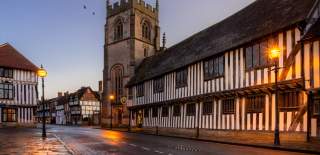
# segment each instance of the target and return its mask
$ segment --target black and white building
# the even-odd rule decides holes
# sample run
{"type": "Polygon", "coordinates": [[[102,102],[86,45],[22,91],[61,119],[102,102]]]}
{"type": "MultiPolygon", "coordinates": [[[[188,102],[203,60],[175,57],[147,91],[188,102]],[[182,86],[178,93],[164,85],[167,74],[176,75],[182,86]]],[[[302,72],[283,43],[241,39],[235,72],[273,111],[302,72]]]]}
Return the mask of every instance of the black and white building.
{"type": "Polygon", "coordinates": [[[36,109],[38,93],[37,92],[37,81],[38,81],[36,73],[38,67],[36,66],[26,58],[13,47],[9,44],[0,45],[0,125],[32,125],[35,121],[35,117],[34,117],[36,109]]]}
{"type": "Polygon", "coordinates": [[[278,47],[281,51],[278,63],[281,68],[279,75],[279,87],[280,131],[288,133],[309,133],[314,137],[320,137],[320,120],[319,116],[320,88],[320,46],[319,39],[320,26],[319,21],[320,5],[318,0],[257,0],[250,5],[237,13],[154,56],[145,58],[135,72],[135,76],[128,82],[129,93],[130,125],[135,126],[141,126],[145,128],[151,128],[156,127],[176,129],[194,129],[198,127],[203,130],[218,131],[248,131],[271,132],[275,130],[275,74],[268,55],[271,48],[278,47]]]}

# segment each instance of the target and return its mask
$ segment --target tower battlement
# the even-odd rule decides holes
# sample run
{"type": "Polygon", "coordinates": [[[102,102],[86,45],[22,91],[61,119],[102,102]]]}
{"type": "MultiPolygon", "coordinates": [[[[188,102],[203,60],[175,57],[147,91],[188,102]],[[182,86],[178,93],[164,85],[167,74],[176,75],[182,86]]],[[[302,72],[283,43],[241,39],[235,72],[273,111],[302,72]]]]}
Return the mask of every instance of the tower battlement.
{"type": "Polygon", "coordinates": [[[156,7],[151,6],[153,5],[148,4],[143,0],[118,0],[118,1],[112,4],[107,4],[107,9],[108,17],[112,16],[124,11],[134,8],[146,13],[151,16],[157,18],[158,16],[159,9],[158,7],[158,3],[157,1],[156,7]]]}

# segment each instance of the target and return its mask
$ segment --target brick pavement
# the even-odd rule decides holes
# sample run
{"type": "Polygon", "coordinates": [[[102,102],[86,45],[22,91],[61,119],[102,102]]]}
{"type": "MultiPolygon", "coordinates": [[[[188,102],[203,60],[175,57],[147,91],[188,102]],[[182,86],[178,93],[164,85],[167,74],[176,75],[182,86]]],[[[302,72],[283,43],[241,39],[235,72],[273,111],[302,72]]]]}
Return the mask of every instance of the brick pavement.
{"type": "Polygon", "coordinates": [[[43,139],[41,135],[41,129],[29,128],[0,128],[0,155],[67,155],[71,154],[65,146],[57,139],[53,133],[47,133],[47,138],[43,139]]]}

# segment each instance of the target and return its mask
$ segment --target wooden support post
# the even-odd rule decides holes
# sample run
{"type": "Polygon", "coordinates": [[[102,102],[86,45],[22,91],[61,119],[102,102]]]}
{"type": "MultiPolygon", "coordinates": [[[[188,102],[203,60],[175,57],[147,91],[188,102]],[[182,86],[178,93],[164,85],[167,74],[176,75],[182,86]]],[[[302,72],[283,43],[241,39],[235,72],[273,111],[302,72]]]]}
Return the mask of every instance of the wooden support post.
{"type": "Polygon", "coordinates": [[[307,136],[306,138],[307,142],[310,142],[311,138],[311,121],[312,113],[313,93],[311,90],[308,95],[307,110],[307,136]]]}

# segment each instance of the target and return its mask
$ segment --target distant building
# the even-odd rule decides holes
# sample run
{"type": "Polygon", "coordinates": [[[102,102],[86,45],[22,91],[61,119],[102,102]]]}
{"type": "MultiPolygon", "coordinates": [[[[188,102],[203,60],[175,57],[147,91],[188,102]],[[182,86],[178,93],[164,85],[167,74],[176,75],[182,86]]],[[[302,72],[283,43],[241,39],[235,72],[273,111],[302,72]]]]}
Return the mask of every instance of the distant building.
{"type": "MultiPolygon", "coordinates": [[[[63,94],[58,92],[58,97],[50,99],[45,102],[45,112],[46,122],[48,123],[62,125],[100,125],[100,108],[101,110],[100,94],[94,91],[89,87],[82,87],[82,88],[73,93],[70,94],[67,92],[63,94]]],[[[39,122],[41,122],[43,112],[42,109],[42,105],[39,105],[38,112],[39,122]]]]}
{"type": "Polygon", "coordinates": [[[32,125],[35,121],[35,116],[34,118],[37,102],[38,93],[37,88],[38,80],[36,72],[39,68],[26,58],[13,47],[7,43],[0,46],[0,125],[32,125]]]}
{"type": "Polygon", "coordinates": [[[69,95],[68,100],[68,104],[70,108],[70,117],[71,121],[70,122],[74,125],[98,125],[100,122],[100,103],[101,105],[99,93],[94,91],[89,87],[83,87],[77,91],[76,92],[69,95]]]}
{"type": "MultiPolygon", "coordinates": [[[[56,112],[55,111],[56,115],[56,121],[55,123],[59,125],[66,125],[67,123],[67,119],[66,115],[65,108],[67,104],[68,98],[67,96],[61,96],[56,99],[56,108],[55,106],[56,112]]],[[[68,111],[67,109],[66,111],[68,111]]]]}

